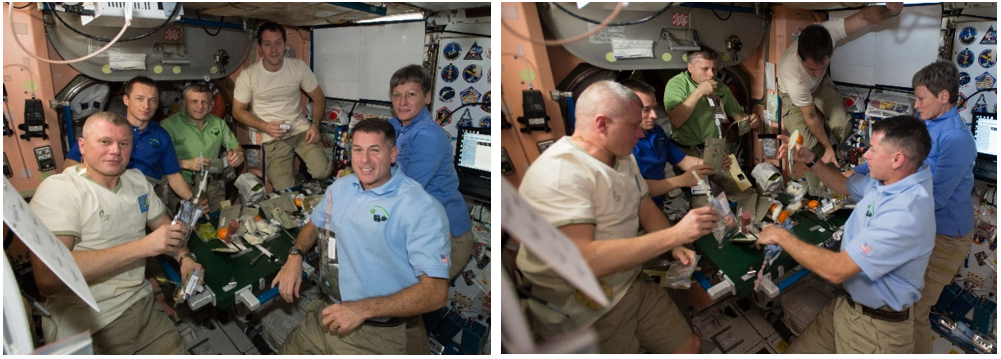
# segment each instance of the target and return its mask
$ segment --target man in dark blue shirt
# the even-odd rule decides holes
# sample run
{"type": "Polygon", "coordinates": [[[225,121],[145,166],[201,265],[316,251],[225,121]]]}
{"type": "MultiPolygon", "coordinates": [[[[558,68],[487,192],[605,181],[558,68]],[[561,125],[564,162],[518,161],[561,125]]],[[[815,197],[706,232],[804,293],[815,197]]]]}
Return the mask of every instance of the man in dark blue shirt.
{"type": "Polygon", "coordinates": [[[714,173],[712,166],[703,164],[700,158],[685,155],[655,122],[658,117],[656,113],[657,106],[655,88],[640,80],[630,79],[621,83],[625,86],[634,91],[643,103],[641,125],[646,136],[638,141],[633,153],[642,174],[650,189],[650,195],[657,207],[662,207],[666,193],[678,188],[695,186],[697,182],[692,172],[696,172],[701,177],[705,177],[714,173]],[[665,168],[667,163],[682,169],[684,174],[670,178],[665,178],[665,168]]]}

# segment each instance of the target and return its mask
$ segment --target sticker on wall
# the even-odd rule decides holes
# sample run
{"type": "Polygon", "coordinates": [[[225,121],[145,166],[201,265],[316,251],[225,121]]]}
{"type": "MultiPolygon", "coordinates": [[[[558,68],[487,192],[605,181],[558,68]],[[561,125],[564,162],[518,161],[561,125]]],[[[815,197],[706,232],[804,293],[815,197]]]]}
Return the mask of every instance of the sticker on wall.
{"type": "Polygon", "coordinates": [[[436,121],[439,125],[443,127],[451,123],[451,111],[446,105],[436,111],[436,121]]]}
{"type": "Polygon", "coordinates": [[[973,62],[973,52],[969,49],[965,49],[959,53],[956,60],[958,65],[962,68],[967,68],[971,66],[973,62]]]}
{"type": "Polygon", "coordinates": [[[482,60],[483,47],[474,42],[470,49],[465,56],[463,60],[482,60]]]}
{"type": "Polygon", "coordinates": [[[961,72],[960,75],[959,81],[960,87],[963,87],[969,84],[971,80],[971,78],[969,74],[965,72],[961,72]]]}
{"type": "Polygon", "coordinates": [[[481,95],[481,93],[473,87],[471,86],[460,93],[460,97],[462,104],[470,104],[478,102],[481,95]]]}
{"type": "Polygon", "coordinates": [[[672,17],[672,23],[674,26],[678,26],[687,27],[688,25],[688,16],[690,16],[686,13],[674,13],[672,17]]]}
{"type": "Polygon", "coordinates": [[[984,36],[980,43],[980,44],[985,45],[996,45],[997,43],[997,38],[996,40],[997,33],[993,26],[991,26],[984,36]]]}
{"type": "Polygon", "coordinates": [[[466,82],[470,83],[474,83],[480,80],[482,76],[482,68],[478,65],[474,64],[466,67],[463,72],[463,77],[466,82]]]}
{"type": "Polygon", "coordinates": [[[441,76],[446,83],[450,83],[455,81],[458,77],[458,71],[457,67],[450,63],[442,69],[441,76]]]}
{"type": "Polygon", "coordinates": [[[443,102],[450,102],[454,99],[455,95],[455,92],[453,88],[447,86],[442,88],[439,92],[439,100],[443,102]]]}
{"type": "Polygon", "coordinates": [[[490,129],[490,117],[488,116],[479,120],[479,127],[487,129],[490,129]]]}
{"type": "Polygon", "coordinates": [[[981,52],[978,58],[979,64],[984,68],[988,68],[993,67],[996,63],[996,54],[994,49],[986,49],[981,52]]]}
{"type": "Polygon", "coordinates": [[[986,96],[982,93],[981,93],[972,109],[972,112],[987,112],[987,105],[985,97],[986,96]]]}
{"type": "Polygon", "coordinates": [[[487,91],[479,102],[486,103],[480,106],[482,110],[489,113],[491,110],[491,104],[492,104],[491,100],[492,98],[491,91],[487,91]]]}
{"type": "Polygon", "coordinates": [[[458,58],[462,51],[461,46],[456,42],[450,42],[444,47],[443,52],[444,57],[449,60],[454,60],[458,58]]]}
{"type": "Polygon", "coordinates": [[[969,45],[973,43],[976,39],[977,35],[977,30],[971,26],[967,26],[960,31],[959,38],[960,42],[965,45],[969,45]]]}
{"type": "Polygon", "coordinates": [[[488,71],[488,79],[487,77],[488,84],[492,83],[492,68],[489,68],[488,71]]]}
{"type": "Polygon", "coordinates": [[[471,115],[470,110],[468,107],[464,112],[460,118],[460,120],[457,126],[471,127],[473,119],[471,115]]]}
{"type": "Polygon", "coordinates": [[[979,90],[985,90],[993,88],[996,80],[989,72],[985,72],[976,78],[976,88],[979,90]]]}
{"type": "Polygon", "coordinates": [[[961,92],[959,94],[959,98],[957,103],[960,104],[958,111],[962,111],[966,109],[968,100],[967,96],[961,92]]]}
{"type": "Polygon", "coordinates": [[[492,47],[487,47],[486,53],[485,54],[487,59],[491,59],[491,57],[492,47]]]}

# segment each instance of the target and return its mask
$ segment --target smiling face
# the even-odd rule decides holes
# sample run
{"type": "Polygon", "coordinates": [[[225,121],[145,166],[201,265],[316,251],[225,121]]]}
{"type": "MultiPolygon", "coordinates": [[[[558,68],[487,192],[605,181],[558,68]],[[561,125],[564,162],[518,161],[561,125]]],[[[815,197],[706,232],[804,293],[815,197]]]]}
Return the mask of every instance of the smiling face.
{"type": "Polygon", "coordinates": [[[211,94],[204,92],[188,91],[184,98],[184,104],[187,118],[192,121],[202,121],[209,112],[209,111],[212,106],[212,101],[211,94]]]}
{"type": "Polygon", "coordinates": [[[129,122],[136,126],[143,127],[153,116],[158,107],[159,99],[158,89],[156,87],[147,85],[140,83],[134,83],[129,94],[123,95],[123,100],[127,107],[128,118],[129,122]]]}
{"type": "Polygon", "coordinates": [[[83,163],[88,168],[88,175],[97,180],[110,178],[119,176],[124,172],[129,161],[132,147],[132,129],[126,125],[119,126],[99,118],[93,118],[88,120],[84,134],[78,141],[83,163]]]}
{"type": "Polygon", "coordinates": [[[277,71],[283,64],[285,53],[285,42],[282,37],[282,34],[276,31],[263,31],[261,35],[260,52],[266,69],[270,71],[277,71]]]}
{"type": "Polygon", "coordinates": [[[420,85],[414,82],[406,82],[396,86],[391,93],[391,99],[395,116],[401,121],[403,125],[406,125],[416,117],[431,101],[430,92],[425,93],[422,89],[420,85]]]}
{"type": "Polygon", "coordinates": [[[640,99],[642,103],[642,113],[641,128],[645,131],[652,130],[656,124],[655,122],[657,118],[656,109],[657,103],[653,95],[637,91],[636,94],[640,99]]]}
{"type": "Polygon", "coordinates": [[[391,177],[391,166],[396,160],[398,153],[397,148],[389,143],[382,133],[358,131],[352,136],[351,153],[351,163],[353,171],[357,176],[364,190],[376,188],[386,183],[391,177]]]}

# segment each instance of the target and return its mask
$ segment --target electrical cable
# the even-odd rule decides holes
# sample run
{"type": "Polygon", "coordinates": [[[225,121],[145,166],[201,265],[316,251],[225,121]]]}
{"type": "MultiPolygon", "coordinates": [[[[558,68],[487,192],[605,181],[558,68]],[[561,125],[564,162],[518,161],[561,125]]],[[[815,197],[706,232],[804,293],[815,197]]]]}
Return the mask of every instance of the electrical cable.
{"type": "MultiPolygon", "coordinates": [[[[146,33],[133,37],[125,39],[121,39],[120,42],[127,42],[139,40],[149,36],[157,32],[170,23],[173,18],[177,15],[181,8],[180,4],[176,4],[174,9],[164,22],[152,30],[146,33]]],[[[72,31],[91,40],[105,42],[113,41],[110,39],[96,36],[85,33],[73,27],[64,20],[55,9],[54,3],[47,3],[52,10],[53,15],[65,26],[72,31]]]]}
{"type": "MultiPolygon", "coordinates": [[[[478,105],[482,105],[491,106],[491,104],[486,102],[475,102],[466,104],[463,105],[458,107],[454,110],[450,111],[446,117],[441,120],[450,120],[453,114],[457,112],[461,109],[466,107],[478,105]]],[[[486,112],[489,114],[490,110],[486,112]]]]}
{"type": "MultiPolygon", "coordinates": [[[[214,34],[209,32],[209,31],[205,25],[202,25],[203,30],[210,36],[213,37],[217,36],[221,31],[221,26],[217,27],[217,31],[214,34]]],[[[200,11],[196,10],[196,17],[198,20],[202,20],[200,15],[200,11]]],[[[221,17],[220,22],[224,22],[225,17],[221,17]]]]}
{"type": "MultiPolygon", "coordinates": [[[[673,3],[669,3],[656,13],[648,17],[639,20],[629,21],[627,22],[611,23],[606,26],[626,26],[639,24],[647,22],[659,16],[665,12],[674,5],[673,3]]],[[[556,2],[551,3],[559,9],[563,11],[569,15],[580,20],[590,23],[595,24],[600,24],[600,22],[590,19],[584,17],[576,14],[563,7],[563,6],[556,2]]]]}
{"type": "Polygon", "coordinates": [[[40,61],[53,64],[70,64],[87,60],[100,54],[118,42],[125,31],[131,24],[131,20],[126,18],[126,20],[117,36],[113,39],[107,45],[88,55],[76,59],[59,61],[42,58],[37,56],[29,51],[20,41],[19,36],[17,36],[13,29],[13,3],[10,3],[10,8],[8,12],[8,24],[10,24],[10,28],[11,34],[15,34],[13,37],[18,46],[24,51],[26,55],[40,61]]]}
{"type": "Polygon", "coordinates": [[[979,90],[973,93],[964,100],[964,101],[957,103],[956,108],[962,108],[965,104],[967,102],[976,95],[983,92],[995,91],[996,93],[997,89],[996,87],[992,88],[979,90]]]}
{"type": "Polygon", "coordinates": [[[612,20],[614,20],[622,10],[623,5],[620,1],[612,11],[608,17],[592,29],[580,35],[569,38],[557,40],[535,40],[513,30],[503,19],[500,21],[503,28],[509,32],[513,36],[522,40],[544,45],[549,46],[563,45],[577,42],[596,34],[610,24],[612,20]]]}
{"type": "MultiPolygon", "coordinates": [[[[732,10],[730,11],[728,11],[728,15],[724,18],[718,15],[717,11],[716,9],[712,9],[713,14],[720,20],[722,21],[726,21],[732,16],[733,12],[732,10]]],[[[733,6],[736,4],[732,3],[731,2],[731,6],[733,6]]]]}
{"type": "Polygon", "coordinates": [[[33,2],[29,2],[29,3],[23,6],[19,7],[15,6],[14,9],[20,10],[25,9],[29,7],[34,4],[33,2]]]}

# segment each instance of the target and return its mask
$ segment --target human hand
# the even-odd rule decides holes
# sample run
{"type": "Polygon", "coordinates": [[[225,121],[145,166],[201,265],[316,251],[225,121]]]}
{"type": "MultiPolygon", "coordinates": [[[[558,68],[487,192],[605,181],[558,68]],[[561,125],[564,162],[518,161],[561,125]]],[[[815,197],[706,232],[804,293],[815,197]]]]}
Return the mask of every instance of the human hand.
{"type": "Polygon", "coordinates": [[[756,113],[752,113],[748,116],[749,126],[754,129],[757,129],[758,127],[761,123],[762,122],[760,116],[759,117],[756,113]]]}
{"type": "Polygon", "coordinates": [[[888,12],[889,16],[896,16],[900,14],[902,10],[903,6],[903,2],[898,2],[894,3],[886,3],[885,6],[888,12]]]}
{"type": "Polygon", "coordinates": [[[321,323],[331,331],[340,334],[345,334],[361,326],[367,318],[358,307],[356,308],[356,302],[345,302],[343,303],[334,304],[323,309],[322,314],[321,323]]]}
{"type": "Polygon", "coordinates": [[[693,93],[697,93],[699,97],[702,97],[714,94],[717,88],[717,81],[713,79],[710,79],[705,81],[698,85],[698,86],[693,93]]]}
{"type": "Polygon", "coordinates": [[[714,174],[714,170],[713,166],[704,164],[702,165],[697,165],[693,166],[686,171],[682,174],[678,176],[680,179],[680,187],[692,187],[697,185],[698,181],[693,173],[693,171],[697,174],[702,178],[704,178],[710,175],[714,174]]]}
{"type": "Polygon", "coordinates": [[[179,161],[180,166],[184,169],[192,171],[202,171],[203,166],[207,166],[211,165],[211,159],[195,157],[190,159],[184,160],[179,161]]]}
{"type": "Polygon", "coordinates": [[[227,161],[231,167],[237,167],[241,165],[244,161],[244,153],[242,150],[238,150],[234,149],[227,152],[227,161]]]}
{"type": "Polygon", "coordinates": [[[720,219],[710,207],[703,207],[692,210],[686,215],[673,227],[678,231],[677,235],[686,243],[693,242],[702,236],[710,233],[712,229],[720,219]]]}
{"type": "Polygon", "coordinates": [[[266,133],[270,136],[276,139],[280,139],[288,132],[280,127],[287,122],[285,121],[274,121],[272,122],[267,122],[261,130],[266,133]]]}
{"type": "Polygon", "coordinates": [[[279,272],[274,278],[271,284],[272,288],[278,285],[281,297],[288,303],[292,303],[295,298],[299,298],[299,290],[302,279],[302,255],[290,256],[279,272]]]}
{"type": "Polygon", "coordinates": [[[695,252],[689,249],[682,246],[677,246],[671,250],[673,257],[681,262],[685,266],[689,266],[694,258],[695,252]]]}
{"type": "Polygon", "coordinates": [[[837,161],[835,153],[833,149],[834,148],[826,147],[825,150],[824,154],[821,158],[820,161],[823,163],[830,163],[837,164],[837,161]]]}
{"type": "Polygon", "coordinates": [[[181,222],[176,224],[167,224],[161,226],[142,239],[143,243],[143,247],[146,251],[145,257],[151,257],[162,254],[167,254],[172,255],[177,253],[183,245],[185,231],[181,222]]]}
{"type": "MultiPolygon", "coordinates": [[[[816,160],[816,155],[812,153],[809,149],[799,144],[794,144],[795,146],[793,153],[793,160],[797,162],[806,163],[816,160]]],[[[788,147],[790,144],[788,136],[782,135],[778,135],[778,139],[782,142],[778,150],[778,154],[777,158],[781,160],[786,159],[788,151],[788,147]]]]}
{"type": "Polygon", "coordinates": [[[317,143],[320,138],[320,132],[319,127],[315,124],[311,124],[309,128],[305,133],[305,139],[304,139],[306,143],[317,143]]]}
{"type": "Polygon", "coordinates": [[[756,242],[755,243],[757,248],[760,249],[767,245],[774,244],[779,244],[779,239],[781,236],[789,234],[789,232],[782,228],[776,225],[771,224],[765,226],[761,231],[756,242]]]}
{"type": "Polygon", "coordinates": [[[726,153],[723,157],[722,166],[723,167],[721,167],[723,171],[729,171],[730,167],[732,163],[729,153],[726,153]]]}
{"type": "Polygon", "coordinates": [[[200,272],[199,283],[200,285],[204,285],[205,273],[203,268],[201,264],[197,263],[193,258],[188,258],[182,260],[180,264],[181,280],[182,285],[186,284],[189,277],[196,271],[200,272]]]}

